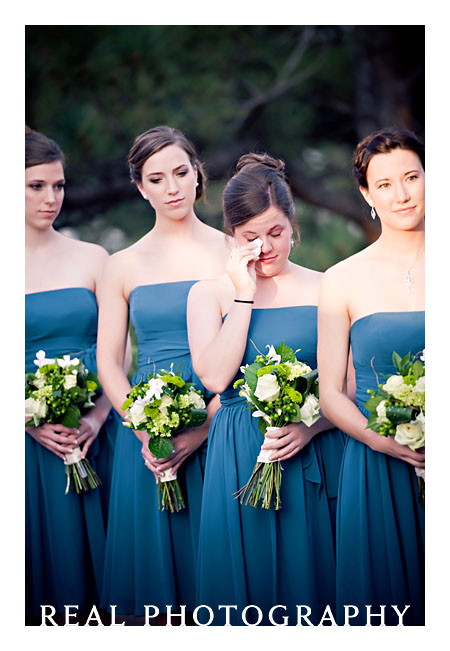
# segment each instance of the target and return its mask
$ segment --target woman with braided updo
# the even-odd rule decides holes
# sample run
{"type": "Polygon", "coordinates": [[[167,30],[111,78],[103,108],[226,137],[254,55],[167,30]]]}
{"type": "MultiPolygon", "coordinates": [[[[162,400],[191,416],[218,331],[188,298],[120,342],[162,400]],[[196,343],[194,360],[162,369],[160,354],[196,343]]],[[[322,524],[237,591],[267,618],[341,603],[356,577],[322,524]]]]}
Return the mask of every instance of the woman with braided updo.
{"type": "Polygon", "coordinates": [[[316,368],[317,304],[321,274],[293,263],[288,260],[293,242],[295,211],[292,196],[283,171],[284,163],[267,155],[247,154],[239,160],[235,174],[228,183],[223,194],[224,221],[236,244],[229,257],[226,273],[216,279],[200,282],[191,289],[188,301],[188,332],[194,369],[205,386],[214,393],[220,393],[221,407],[214,416],[210,430],[200,529],[197,602],[214,610],[214,624],[225,624],[227,613],[219,605],[232,604],[228,619],[232,625],[243,625],[242,611],[249,604],[259,607],[263,614],[262,625],[271,624],[268,616],[273,605],[283,605],[284,611],[276,617],[289,616],[289,624],[294,623],[297,604],[308,604],[315,624],[327,605],[333,606],[335,599],[334,521],[339,470],[344,440],[343,434],[322,417],[309,428],[301,423],[290,423],[275,432],[267,433],[264,448],[272,451],[271,460],[282,460],[281,510],[263,510],[240,504],[232,495],[249,480],[263,441],[256,418],[252,418],[246,402],[232,386],[242,375],[241,366],[253,363],[258,351],[266,351],[266,346],[284,343],[294,350],[301,349],[299,357],[312,368],[316,368]],[[262,242],[260,252],[254,248],[257,238],[262,242]]]}

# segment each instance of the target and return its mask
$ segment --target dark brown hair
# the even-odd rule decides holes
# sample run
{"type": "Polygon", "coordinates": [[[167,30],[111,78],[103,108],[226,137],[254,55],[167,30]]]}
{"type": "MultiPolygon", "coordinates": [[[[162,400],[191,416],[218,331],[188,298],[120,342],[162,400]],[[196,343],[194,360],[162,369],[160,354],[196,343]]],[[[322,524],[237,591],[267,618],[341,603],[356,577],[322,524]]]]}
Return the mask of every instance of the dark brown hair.
{"type": "Polygon", "coordinates": [[[240,158],[236,167],[236,173],[228,182],[223,193],[222,200],[224,216],[224,225],[232,234],[235,228],[262,213],[272,206],[278,207],[289,220],[294,228],[295,208],[291,192],[284,173],[284,161],[273,158],[265,153],[261,154],[249,153],[240,158]]]}
{"type": "Polygon", "coordinates": [[[137,184],[142,182],[142,169],[147,159],[154,154],[160,151],[169,145],[178,145],[185,151],[189,158],[192,165],[197,172],[197,177],[198,185],[196,188],[196,199],[199,199],[204,194],[207,178],[202,165],[198,158],[194,145],[182,132],[174,128],[167,126],[157,126],[137,136],[129,152],[128,159],[131,181],[137,184]]]}
{"type": "Polygon", "coordinates": [[[65,158],[63,153],[59,146],[53,140],[42,134],[31,129],[25,125],[25,168],[27,168],[38,165],[50,163],[58,161],[62,163],[64,168],[65,158]]]}
{"type": "Polygon", "coordinates": [[[392,127],[380,130],[371,134],[362,140],[356,147],[353,158],[353,175],[358,185],[367,188],[367,171],[371,158],[377,154],[388,153],[396,149],[410,150],[416,153],[420,158],[423,168],[425,168],[425,149],[424,144],[415,133],[404,128],[392,127]]]}

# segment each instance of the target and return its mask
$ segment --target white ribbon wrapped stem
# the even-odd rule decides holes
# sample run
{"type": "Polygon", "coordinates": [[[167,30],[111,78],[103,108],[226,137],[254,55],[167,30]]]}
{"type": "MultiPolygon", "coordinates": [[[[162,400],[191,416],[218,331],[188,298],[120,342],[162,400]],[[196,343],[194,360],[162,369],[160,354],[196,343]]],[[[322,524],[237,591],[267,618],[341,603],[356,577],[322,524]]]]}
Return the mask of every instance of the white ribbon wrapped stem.
{"type": "Polygon", "coordinates": [[[82,455],[80,447],[78,447],[74,449],[72,453],[66,454],[65,457],[64,463],[67,465],[72,465],[72,464],[80,462],[82,459],[82,455]]]}
{"type": "MultiPolygon", "coordinates": [[[[269,463],[273,463],[275,461],[268,458],[275,450],[273,449],[262,449],[262,447],[257,458],[257,462],[269,463]]],[[[275,431],[281,429],[278,427],[267,427],[266,432],[275,431]]],[[[273,441],[273,439],[267,439],[265,436],[264,440],[263,445],[267,442],[273,441]]]]}
{"type": "Polygon", "coordinates": [[[171,469],[167,469],[169,470],[164,471],[164,475],[159,477],[159,480],[161,483],[174,480],[178,477],[176,472],[172,472],[171,469]]]}

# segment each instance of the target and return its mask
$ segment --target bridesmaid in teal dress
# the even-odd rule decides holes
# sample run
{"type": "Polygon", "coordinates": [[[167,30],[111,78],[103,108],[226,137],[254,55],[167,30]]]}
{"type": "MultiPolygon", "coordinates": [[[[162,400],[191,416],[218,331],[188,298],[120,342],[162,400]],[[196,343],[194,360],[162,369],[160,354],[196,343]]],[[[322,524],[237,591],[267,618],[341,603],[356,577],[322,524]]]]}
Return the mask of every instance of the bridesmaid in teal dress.
{"type": "MultiPolygon", "coordinates": [[[[288,261],[292,243],[295,213],[292,197],[283,172],[284,164],[266,155],[249,154],[240,158],[236,173],[225,188],[223,199],[225,225],[233,234],[235,246],[230,255],[226,273],[217,279],[198,283],[191,290],[188,302],[188,330],[194,368],[207,389],[220,393],[221,407],[215,414],[210,430],[200,531],[197,602],[214,610],[214,626],[227,623],[226,611],[218,606],[230,604],[229,624],[244,625],[242,613],[248,604],[261,609],[261,625],[287,622],[291,625],[297,624],[297,605],[304,605],[311,622],[318,623],[327,605],[334,607],[335,583],[334,525],[339,471],[345,436],[322,417],[311,428],[292,422],[271,435],[272,441],[263,447],[272,451],[271,458],[282,460],[281,510],[263,510],[240,504],[232,495],[249,479],[264,440],[245,400],[231,386],[242,374],[240,366],[254,361],[257,352],[284,342],[295,350],[301,348],[299,357],[312,367],[316,368],[317,304],[321,274],[288,261]],[[257,238],[262,244],[260,252],[254,250],[257,238]]],[[[253,608],[244,613],[245,620],[258,622],[257,610],[253,608]]]]}
{"type": "Polygon", "coordinates": [[[394,373],[392,353],[417,355],[425,348],[424,290],[424,253],[425,249],[424,218],[424,147],[415,135],[403,129],[393,128],[374,133],[359,143],[354,156],[354,171],[361,193],[370,206],[373,219],[378,214],[382,229],[377,241],[357,254],[329,269],[324,275],[319,306],[319,334],[318,357],[321,377],[320,400],[325,414],[349,435],[344,455],[339,488],[337,522],[337,596],[338,624],[365,625],[367,620],[366,606],[370,606],[373,616],[367,624],[380,625],[384,606],[384,625],[398,625],[399,617],[393,606],[403,613],[403,625],[424,625],[424,511],[418,499],[418,484],[414,468],[425,468],[424,450],[412,451],[394,440],[366,429],[367,413],[363,405],[368,399],[367,389],[376,389],[378,375],[394,373]],[[356,376],[356,405],[342,392],[349,344],[351,348],[356,376]],[[344,605],[353,605],[346,622],[344,605]]]}
{"type": "MultiPolygon", "coordinates": [[[[102,580],[105,537],[106,495],[101,492],[108,488],[106,473],[109,453],[108,434],[102,426],[107,419],[111,405],[105,395],[98,397],[95,406],[82,418],[80,430],[47,424],[37,427],[27,426],[25,440],[26,462],[26,612],[28,617],[41,616],[40,604],[52,605],[58,614],[64,612],[64,604],[77,604],[80,611],[89,609],[98,602],[102,580]],[[79,444],[84,457],[87,453],[91,463],[103,482],[103,486],[80,495],[71,491],[65,496],[66,478],[63,456],[79,444]]],[[[42,134],[26,129],[25,179],[26,183],[25,205],[26,267],[26,372],[35,371],[37,367],[34,363],[37,351],[44,350],[47,358],[68,354],[79,356],[90,371],[96,371],[97,304],[96,299],[97,283],[108,253],[99,246],[65,237],[53,228],[53,223],[60,211],[64,196],[64,156],[57,144],[42,134]]]]}
{"type": "MultiPolygon", "coordinates": [[[[111,256],[107,264],[101,289],[98,356],[100,379],[114,407],[123,420],[125,415],[121,408],[131,386],[120,365],[130,316],[135,329],[138,346],[138,369],[130,383],[136,383],[162,368],[169,371],[170,365],[186,379],[202,387],[192,368],[187,337],[186,306],[188,291],[197,280],[212,277],[223,271],[226,257],[225,237],[222,233],[202,223],[194,213],[194,203],[204,192],[206,178],[191,142],[180,131],[162,125],[145,132],[136,138],[129,155],[131,177],[144,199],[149,201],[156,214],[155,226],[134,245],[111,256]]],[[[180,432],[174,439],[175,451],[169,459],[157,460],[148,450],[148,433],[119,426],[114,463],[106,551],[102,605],[106,608],[115,603],[117,614],[142,617],[145,604],[155,605],[162,614],[168,604],[175,610],[184,605],[189,613],[195,608],[195,574],[201,501],[203,485],[204,445],[209,425],[208,421],[204,426],[180,432]],[[158,510],[157,480],[169,467],[176,471],[187,501],[186,509],[173,513],[158,510]]],[[[218,401],[214,397],[207,406],[210,413],[218,401]]]]}

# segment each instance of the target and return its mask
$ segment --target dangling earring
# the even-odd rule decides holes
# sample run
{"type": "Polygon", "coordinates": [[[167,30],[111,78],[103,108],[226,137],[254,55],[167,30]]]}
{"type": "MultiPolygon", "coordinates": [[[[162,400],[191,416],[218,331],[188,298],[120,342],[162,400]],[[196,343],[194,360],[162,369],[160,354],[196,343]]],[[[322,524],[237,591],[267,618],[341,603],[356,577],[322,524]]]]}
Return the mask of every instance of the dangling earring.
{"type": "Polygon", "coordinates": [[[377,215],[376,214],[376,210],[375,212],[374,206],[372,206],[371,211],[371,215],[372,219],[374,219],[375,220],[377,215]]]}
{"type": "Polygon", "coordinates": [[[293,248],[294,244],[294,239],[295,238],[291,237],[291,249],[293,248]]]}

